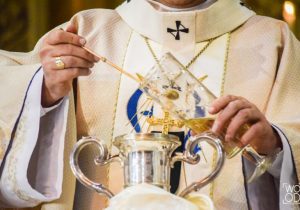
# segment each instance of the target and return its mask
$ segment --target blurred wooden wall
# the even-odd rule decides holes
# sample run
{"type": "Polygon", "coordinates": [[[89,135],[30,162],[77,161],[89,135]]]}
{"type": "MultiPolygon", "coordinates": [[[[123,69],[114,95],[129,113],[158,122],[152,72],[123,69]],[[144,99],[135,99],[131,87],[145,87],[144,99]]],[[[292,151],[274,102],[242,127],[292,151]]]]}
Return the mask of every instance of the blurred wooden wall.
{"type": "Polygon", "coordinates": [[[283,0],[241,0],[244,2],[259,15],[263,15],[272,17],[277,19],[284,20],[283,13],[283,8],[284,2],[290,1],[288,2],[294,3],[295,9],[296,18],[295,22],[289,24],[290,28],[294,32],[298,39],[300,39],[300,0],[286,0],[288,1],[283,0]]]}
{"type": "Polygon", "coordinates": [[[124,1],[122,0],[0,0],[0,49],[3,49],[11,51],[30,51],[41,36],[56,26],[69,20],[73,15],[79,11],[92,8],[107,8],[112,9],[124,1]]]}
{"type": "MultiPolygon", "coordinates": [[[[0,0],[0,49],[3,49],[11,51],[27,51],[31,50],[38,39],[49,30],[62,23],[70,19],[76,12],[91,8],[114,8],[125,0],[0,0]]],[[[259,14],[273,17],[279,19],[283,19],[282,14],[282,10],[283,0],[244,0],[249,6],[259,14]]],[[[296,6],[296,12],[298,16],[297,20],[294,24],[290,26],[299,38],[300,36],[300,19],[299,12],[300,0],[292,0],[296,6]]]]}

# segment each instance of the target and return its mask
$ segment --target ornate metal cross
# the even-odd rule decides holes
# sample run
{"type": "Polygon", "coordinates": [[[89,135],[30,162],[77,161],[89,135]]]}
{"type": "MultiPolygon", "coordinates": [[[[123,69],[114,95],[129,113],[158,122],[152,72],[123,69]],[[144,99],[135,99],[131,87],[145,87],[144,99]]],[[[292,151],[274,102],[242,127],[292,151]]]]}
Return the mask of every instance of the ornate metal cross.
{"type": "Polygon", "coordinates": [[[170,118],[170,116],[169,112],[164,111],[164,117],[163,119],[151,117],[147,119],[147,122],[152,126],[158,125],[162,125],[162,133],[164,134],[168,134],[169,131],[172,126],[174,126],[180,128],[184,126],[184,125],[183,121],[179,120],[175,120],[170,118]]]}

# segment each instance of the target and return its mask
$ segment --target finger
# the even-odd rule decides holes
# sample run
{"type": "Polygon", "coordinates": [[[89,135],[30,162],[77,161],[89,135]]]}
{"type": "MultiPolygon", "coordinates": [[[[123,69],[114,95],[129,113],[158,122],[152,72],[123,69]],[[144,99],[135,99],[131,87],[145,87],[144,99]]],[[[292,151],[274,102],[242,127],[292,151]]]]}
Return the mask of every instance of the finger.
{"type": "Polygon", "coordinates": [[[256,140],[259,133],[263,132],[264,127],[263,129],[262,123],[255,123],[257,124],[253,124],[242,137],[241,136],[240,142],[243,146],[247,146],[249,144],[253,141],[256,140]]]}
{"type": "Polygon", "coordinates": [[[224,109],[227,105],[229,103],[232,101],[239,99],[239,97],[230,95],[226,95],[228,96],[223,96],[219,98],[212,102],[211,106],[209,110],[209,111],[211,114],[215,114],[219,112],[220,110],[224,109]]]}
{"type": "Polygon", "coordinates": [[[82,37],[76,34],[64,31],[65,30],[55,30],[48,35],[47,40],[46,40],[48,44],[52,45],[63,44],[72,44],[78,46],[84,46],[86,42],[86,40],[82,37]]]}
{"type": "Polygon", "coordinates": [[[55,75],[58,81],[56,82],[61,83],[66,82],[74,79],[80,76],[87,76],[91,74],[93,72],[89,69],[85,68],[68,68],[70,69],[65,69],[60,71],[56,71],[56,75],[55,75]]]}
{"type": "Polygon", "coordinates": [[[73,23],[69,23],[66,28],[66,31],[72,33],[77,34],[78,30],[77,31],[77,26],[73,23]]]}
{"type": "MultiPolygon", "coordinates": [[[[60,58],[65,65],[64,67],[65,69],[72,68],[92,68],[94,65],[94,63],[82,58],[73,56],[60,56],[60,58]]],[[[56,58],[53,58],[53,60],[51,60],[51,69],[60,70],[62,69],[58,67],[55,62],[56,60],[56,58]]]]}
{"type": "Polygon", "coordinates": [[[194,136],[198,134],[194,131],[192,129],[190,133],[192,135],[190,136],[194,136]]]}
{"type": "Polygon", "coordinates": [[[217,126],[213,126],[213,127],[212,131],[218,133],[222,131],[225,127],[227,125],[228,125],[231,120],[240,110],[244,109],[251,108],[251,104],[245,100],[240,99],[236,99],[228,103],[226,107],[220,112],[215,121],[214,124],[217,124],[217,126]]]}
{"type": "Polygon", "coordinates": [[[231,141],[235,138],[241,138],[244,133],[249,129],[249,125],[254,123],[255,122],[259,121],[259,115],[256,110],[248,108],[249,109],[244,109],[238,112],[236,116],[231,120],[227,128],[226,133],[225,140],[227,141],[231,141]]]}
{"type": "Polygon", "coordinates": [[[85,68],[68,68],[70,69],[65,69],[58,71],[44,71],[44,75],[46,79],[47,77],[46,81],[51,81],[51,83],[56,84],[56,88],[60,89],[57,85],[60,84],[66,84],[72,82],[74,78],[76,78],[80,76],[87,76],[91,74],[93,72],[89,69],[85,68]]]}
{"type": "Polygon", "coordinates": [[[70,71],[68,73],[72,76],[70,77],[76,78],[80,76],[87,76],[91,74],[93,72],[90,69],[86,68],[71,68],[66,70],[70,71]]]}
{"type": "Polygon", "coordinates": [[[51,57],[68,56],[74,56],[85,59],[86,60],[90,62],[98,62],[99,60],[99,58],[95,56],[86,50],[81,47],[75,46],[76,45],[65,44],[62,44],[58,45],[54,46],[56,47],[52,47],[50,54],[51,57]]]}

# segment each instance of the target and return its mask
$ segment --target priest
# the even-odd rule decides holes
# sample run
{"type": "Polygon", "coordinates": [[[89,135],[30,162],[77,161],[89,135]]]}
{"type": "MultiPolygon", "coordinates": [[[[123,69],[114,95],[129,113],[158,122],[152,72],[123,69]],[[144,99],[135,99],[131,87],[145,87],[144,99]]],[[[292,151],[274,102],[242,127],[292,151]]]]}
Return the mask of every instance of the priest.
{"type": "MultiPolygon", "coordinates": [[[[249,129],[240,140],[241,145],[251,144],[261,155],[276,155],[275,160],[265,173],[250,184],[244,180],[256,167],[239,155],[227,160],[222,171],[217,179],[198,193],[209,195],[217,209],[298,209],[297,200],[290,199],[288,190],[297,186],[300,169],[299,149],[300,125],[300,112],[297,106],[300,102],[300,86],[298,82],[300,61],[300,53],[299,42],[290,31],[284,22],[257,15],[238,0],[132,0],[123,3],[115,10],[94,9],[78,13],[68,22],[46,34],[37,44],[33,51],[28,53],[16,53],[0,51],[0,75],[1,81],[0,96],[0,153],[1,175],[0,186],[1,208],[31,208],[48,210],[91,209],[101,209],[108,205],[104,197],[98,196],[76,183],[69,166],[69,154],[75,142],[83,136],[95,136],[105,141],[113,154],[117,151],[112,145],[113,138],[124,133],[158,131],[159,127],[145,126],[141,119],[150,117],[160,119],[165,114],[139,90],[136,82],[114,70],[82,47],[86,47],[102,55],[133,74],[145,75],[164,53],[170,52],[198,78],[206,78],[203,82],[218,98],[210,109],[211,114],[219,114],[212,129],[216,132],[226,131],[225,141],[232,141],[239,127],[247,124],[249,129]]],[[[181,165],[173,174],[174,179],[172,183],[173,191],[179,192],[189,184],[204,177],[214,165],[214,152],[204,144],[199,153],[204,157],[197,166],[181,165]]],[[[95,169],[92,160],[93,155],[91,151],[87,151],[82,154],[81,165],[88,176],[106,185],[116,194],[122,190],[122,168],[116,164],[95,169]]],[[[181,134],[184,130],[174,127],[173,131],[181,134]]],[[[188,132],[184,132],[182,139],[188,138],[188,132]]]]}

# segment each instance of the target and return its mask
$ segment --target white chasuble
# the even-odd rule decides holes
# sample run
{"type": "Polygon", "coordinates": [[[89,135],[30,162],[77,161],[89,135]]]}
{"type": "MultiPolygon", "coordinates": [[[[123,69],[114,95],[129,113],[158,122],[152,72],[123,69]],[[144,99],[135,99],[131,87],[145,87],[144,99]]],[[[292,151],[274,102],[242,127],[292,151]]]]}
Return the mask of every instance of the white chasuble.
{"type": "MultiPolygon", "coordinates": [[[[87,39],[87,47],[102,55],[131,73],[145,75],[156,62],[145,41],[144,37],[148,38],[151,47],[158,58],[169,51],[185,66],[205,45],[210,38],[217,38],[188,69],[197,77],[208,76],[203,82],[215,95],[220,96],[224,81],[224,94],[243,96],[265,113],[269,121],[278,126],[278,131],[283,130],[281,137],[289,140],[284,142],[284,152],[282,166],[278,163],[277,172],[266,174],[278,182],[279,193],[274,187],[257,185],[249,196],[261,195],[250,208],[264,210],[266,205],[271,207],[274,197],[284,198],[283,183],[295,183],[296,171],[300,171],[299,117],[298,106],[300,102],[299,71],[299,43],[289,31],[287,26],[281,22],[258,16],[235,0],[219,0],[205,8],[176,12],[160,10],[158,4],[154,5],[145,0],[132,0],[124,3],[114,11],[98,9],[85,11],[75,15],[70,21],[77,25],[79,34],[87,39]],[[224,72],[228,35],[231,31],[227,68],[224,72]],[[257,189],[265,194],[257,194],[257,189]]],[[[159,130],[159,127],[149,129],[144,119],[151,115],[162,119],[163,114],[158,105],[147,102],[147,98],[138,88],[138,84],[103,63],[96,64],[91,75],[78,78],[76,113],[76,129],[73,103],[66,97],[60,106],[41,118],[40,100],[42,77],[40,72],[31,82],[32,76],[39,66],[38,52],[40,47],[41,40],[32,52],[27,54],[19,54],[0,51],[0,75],[6,88],[0,88],[1,97],[0,104],[0,161],[3,160],[1,182],[1,205],[24,208],[42,204],[38,209],[49,210],[90,210],[101,209],[107,206],[107,200],[77,183],[75,192],[75,180],[69,169],[69,151],[78,137],[92,135],[104,140],[114,153],[118,152],[112,146],[113,138],[126,133],[159,130]],[[44,166],[31,171],[28,166],[35,149],[38,153],[36,161],[44,166]],[[38,179],[28,180],[27,173],[38,179]],[[39,147],[35,145],[44,145],[43,150],[39,147]],[[5,90],[9,86],[10,94],[5,90]]],[[[248,210],[241,155],[234,158],[226,161],[224,168],[213,184],[201,189],[199,193],[212,196],[216,209],[248,210]]],[[[122,168],[116,164],[101,168],[94,166],[93,161],[94,153],[88,151],[83,154],[80,162],[84,171],[88,177],[104,184],[117,193],[122,189],[122,168]]],[[[211,170],[213,152],[208,145],[203,144],[200,153],[202,158],[200,163],[194,166],[184,164],[181,174],[179,192],[192,182],[200,179],[211,170]]],[[[292,209],[294,205],[286,206],[274,203],[275,209],[292,209]]],[[[178,127],[171,130],[178,131],[178,127]]]]}

